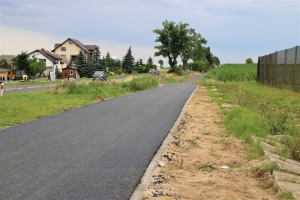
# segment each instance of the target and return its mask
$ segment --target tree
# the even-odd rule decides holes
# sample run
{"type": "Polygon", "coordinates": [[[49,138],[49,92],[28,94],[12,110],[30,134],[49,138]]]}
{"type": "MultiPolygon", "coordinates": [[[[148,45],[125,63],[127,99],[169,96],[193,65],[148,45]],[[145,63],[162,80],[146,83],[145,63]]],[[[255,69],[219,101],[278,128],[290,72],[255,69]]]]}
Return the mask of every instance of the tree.
{"type": "Polygon", "coordinates": [[[181,52],[180,56],[182,60],[183,66],[183,70],[186,71],[187,63],[188,61],[194,57],[194,54],[199,53],[199,51],[203,50],[202,45],[202,44],[206,44],[207,42],[205,38],[202,38],[201,34],[196,33],[195,29],[188,29],[188,34],[187,32],[188,39],[184,45],[184,47],[181,52]]]}
{"type": "Polygon", "coordinates": [[[101,54],[100,50],[98,46],[96,46],[96,48],[94,52],[93,61],[93,66],[94,70],[92,71],[106,71],[104,62],[102,61],[105,59],[101,59],[101,54]]]}
{"type": "Polygon", "coordinates": [[[212,66],[213,64],[213,55],[210,50],[210,47],[209,46],[205,48],[205,57],[209,64],[209,66],[212,66]]]}
{"type": "Polygon", "coordinates": [[[81,49],[77,57],[77,61],[76,66],[80,75],[80,77],[83,77],[87,75],[86,65],[86,61],[85,56],[82,50],[81,49]]]}
{"type": "Polygon", "coordinates": [[[144,66],[143,60],[140,58],[139,61],[139,66],[144,66]]]}
{"type": "Polygon", "coordinates": [[[214,65],[215,66],[219,66],[220,65],[220,61],[218,57],[214,56],[212,58],[214,65]]]}
{"type": "Polygon", "coordinates": [[[13,64],[16,68],[18,70],[24,70],[27,75],[32,75],[28,72],[30,72],[29,65],[29,55],[25,52],[22,51],[21,53],[16,56],[13,60],[13,64]]]}
{"type": "Polygon", "coordinates": [[[252,64],[253,63],[252,58],[247,58],[246,60],[246,64],[252,64]]]}
{"type": "MultiPolygon", "coordinates": [[[[55,69],[55,74],[57,79],[61,78],[62,76],[62,72],[60,72],[60,69],[59,71],[58,66],[56,66],[55,69]]],[[[69,65],[71,62],[68,64],[69,65]]],[[[68,66],[67,65],[67,67],[68,67],[68,66]]]]}
{"type": "Polygon", "coordinates": [[[42,73],[46,70],[46,66],[43,59],[39,58],[39,59],[34,56],[30,59],[29,60],[29,69],[28,74],[32,76],[34,81],[34,77],[39,73],[41,74],[42,73]]]}
{"type": "Polygon", "coordinates": [[[131,47],[130,46],[125,56],[123,57],[122,64],[123,69],[127,71],[127,73],[131,73],[133,68],[134,68],[134,60],[135,60],[133,56],[132,55],[131,47]]]}
{"type": "Polygon", "coordinates": [[[0,61],[0,68],[6,69],[10,69],[13,67],[6,61],[8,60],[2,59],[0,61]]]}
{"type": "Polygon", "coordinates": [[[146,64],[153,65],[153,61],[151,57],[150,56],[147,62],[148,63],[146,64]]]}
{"type": "Polygon", "coordinates": [[[67,68],[69,68],[73,66],[73,63],[71,59],[67,66],[67,68]]]}
{"type": "Polygon", "coordinates": [[[155,42],[159,42],[162,44],[160,45],[153,47],[159,51],[155,52],[155,56],[162,56],[166,58],[168,58],[168,60],[170,67],[175,67],[177,63],[177,59],[183,50],[188,39],[187,32],[188,34],[187,26],[188,28],[189,24],[185,23],[184,24],[180,22],[179,24],[175,24],[173,21],[169,22],[167,20],[162,23],[163,27],[163,29],[155,29],[153,32],[158,35],[155,41],[155,42]]]}
{"type": "Polygon", "coordinates": [[[164,63],[163,60],[159,60],[158,62],[160,65],[162,67],[164,63]]]}

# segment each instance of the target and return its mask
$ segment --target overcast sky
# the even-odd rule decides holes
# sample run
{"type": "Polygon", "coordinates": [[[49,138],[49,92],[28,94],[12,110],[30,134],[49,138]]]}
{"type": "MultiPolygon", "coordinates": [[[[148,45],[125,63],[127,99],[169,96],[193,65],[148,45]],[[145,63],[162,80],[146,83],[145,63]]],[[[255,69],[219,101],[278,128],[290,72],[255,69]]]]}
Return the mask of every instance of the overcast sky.
{"type": "MultiPolygon", "coordinates": [[[[170,21],[187,23],[199,33],[208,41],[207,46],[211,47],[211,52],[220,59],[221,63],[244,63],[247,58],[251,58],[256,62],[258,56],[271,53],[296,46],[300,44],[300,0],[0,0],[0,54],[9,55],[15,55],[25,51],[30,52],[37,49],[44,48],[51,51],[56,43],[60,43],[69,38],[74,38],[88,45],[99,45],[103,57],[109,51],[111,56],[116,56],[121,60],[131,45],[134,59],[142,58],[144,62],[151,56],[156,64],[161,57],[154,57],[156,36],[153,32],[154,29],[162,29],[162,22],[166,20],[170,21]]],[[[168,59],[163,59],[166,67],[168,59]]]]}

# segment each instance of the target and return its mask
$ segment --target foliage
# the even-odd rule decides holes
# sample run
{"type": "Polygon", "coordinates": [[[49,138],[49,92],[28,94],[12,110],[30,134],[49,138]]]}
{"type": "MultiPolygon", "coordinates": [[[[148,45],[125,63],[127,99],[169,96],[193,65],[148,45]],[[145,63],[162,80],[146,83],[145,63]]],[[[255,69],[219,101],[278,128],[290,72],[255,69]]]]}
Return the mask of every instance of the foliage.
{"type": "Polygon", "coordinates": [[[29,67],[29,55],[25,52],[22,51],[22,52],[15,57],[12,61],[13,61],[13,66],[15,66],[17,70],[25,70],[25,72],[29,75],[30,75],[29,72],[30,72],[29,67]]]}
{"type": "Polygon", "coordinates": [[[105,64],[105,63],[104,59],[101,59],[101,55],[99,47],[100,46],[96,46],[96,48],[94,52],[93,61],[93,74],[96,71],[106,71],[105,64]]]}
{"type": "Polygon", "coordinates": [[[87,69],[87,65],[84,53],[81,49],[77,57],[77,59],[76,65],[78,72],[81,78],[82,77],[86,77],[88,72],[87,69]]]}
{"type": "Polygon", "coordinates": [[[218,57],[214,56],[212,57],[213,63],[213,67],[218,66],[220,65],[220,61],[218,57]]]}
{"type": "Polygon", "coordinates": [[[181,76],[183,75],[183,71],[182,67],[178,67],[177,66],[170,68],[168,71],[168,73],[174,73],[181,76]]]}
{"type": "Polygon", "coordinates": [[[177,59],[185,45],[185,44],[188,40],[187,33],[187,28],[190,24],[184,23],[184,24],[180,22],[179,24],[175,24],[173,21],[169,22],[167,20],[162,23],[163,27],[163,29],[155,29],[153,32],[158,35],[155,41],[161,43],[160,45],[154,47],[157,51],[156,53],[155,51],[155,56],[162,56],[169,59],[168,60],[169,64],[172,69],[173,66],[174,68],[177,63],[177,59]]]}
{"type": "Polygon", "coordinates": [[[202,44],[206,44],[207,43],[206,39],[201,36],[201,34],[197,33],[196,33],[195,29],[189,29],[188,28],[187,33],[188,40],[185,42],[184,47],[181,52],[180,56],[182,60],[183,66],[183,70],[186,71],[187,66],[187,62],[194,57],[196,57],[193,55],[200,53],[198,52],[203,51],[203,49],[202,44]]]}
{"type": "Polygon", "coordinates": [[[67,68],[69,68],[73,66],[73,63],[71,59],[67,66],[67,68]]]}
{"type": "Polygon", "coordinates": [[[130,46],[125,56],[123,57],[122,64],[123,69],[128,73],[131,73],[134,67],[134,56],[133,58],[131,48],[130,46]]]}
{"type": "Polygon", "coordinates": [[[57,79],[63,78],[62,77],[62,71],[61,73],[56,65],[55,70],[55,75],[57,79]]]}
{"type": "Polygon", "coordinates": [[[46,66],[45,65],[44,60],[39,58],[39,59],[34,56],[30,59],[29,60],[29,69],[28,74],[34,78],[36,75],[36,74],[40,73],[40,74],[44,72],[46,70],[46,66]]]}
{"type": "Polygon", "coordinates": [[[158,62],[160,65],[162,67],[164,63],[163,60],[160,59],[158,62]]]}
{"type": "Polygon", "coordinates": [[[206,72],[209,70],[209,64],[207,60],[205,59],[204,59],[200,61],[195,61],[187,64],[189,65],[187,66],[189,70],[193,71],[206,72]]]}
{"type": "Polygon", "coordinates": [[[252,64],[253,63],[252,58],[247,58],[245,62],[247,64],[252,64]]]}
{"type": "Polygon", "coordinates": [[[224,64],[217,68],[211,69],[213,70],[208,71],[206,78],[211,78],[216,80],[225,82],[228,81],[254,81],[256,80],[257,72],[257,68],[256,64],[224,64]]]}
{"type": "Polygon", "coordinates": [[[7,69],[11,69],[12,67],[5,59],[1,59],[0,62],[0,68],[7,69]]]}
{"type": "Polygon", "coordinates": [[[139,59],[139,66],[144,66],[144,64],[142,59],[139,59]]]}
{"type": "Polygon", "coordinates": [[[148,63],[146,64],[153,65],[153,61],[151,57],[150,56],[147,62],[148,63]]]}

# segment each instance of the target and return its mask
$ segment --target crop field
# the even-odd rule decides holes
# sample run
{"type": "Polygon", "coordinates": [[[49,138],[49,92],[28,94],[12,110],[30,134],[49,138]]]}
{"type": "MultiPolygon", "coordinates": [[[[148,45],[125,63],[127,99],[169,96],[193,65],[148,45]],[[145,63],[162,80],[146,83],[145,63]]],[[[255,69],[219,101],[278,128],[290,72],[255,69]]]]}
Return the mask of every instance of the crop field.
{"type": "Polygon", "coordinates": [[[212,70],[208,71],[208,72],[206,77],[209,78],[220,81],[224,82],[229,81],[254,81],[256,80],[257,72],[257,65],[255,64],[224,64],[219,67],[215,68],[212,70]]]}
{"type": "MultiPolygon", "coordinates": [[[[278,141],[281,145],[277,148],[278,154],[284,157],[300,161],[300,94],[287,89],[281,89],[270,87],[265,85],[261,85],[254,81],[256,72],[254,68],[256,65],[234,64],[228,64],[212,70],[208,74],[210,79],[203,80],[200,84],[204,84],[208,88],[217,88],[219,95],[210,92],[213,97],[219,104],[228,103],[239,106],[233,109],[229,110],[222,109],[226,117],[224,122],[228,129],[233,132],[239,137],[254,145],[251,136],[254,135],[261,137],[265,137],[269,135],[276,136],[283,136],[278,141]]],[[[259,153],[263,153],[261,149],[259,153]]],[[[254,148],[259,149],[259,147],[254,148]]]]}

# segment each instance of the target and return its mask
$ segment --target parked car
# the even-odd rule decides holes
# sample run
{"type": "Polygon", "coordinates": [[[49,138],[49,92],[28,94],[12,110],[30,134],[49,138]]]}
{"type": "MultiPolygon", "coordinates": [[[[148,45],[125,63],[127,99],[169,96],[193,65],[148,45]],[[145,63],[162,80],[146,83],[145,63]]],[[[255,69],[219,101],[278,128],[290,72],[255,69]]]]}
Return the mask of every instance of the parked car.
{"type": "Polygon", "coordinates": [[[92,80],[95,81],[96,80],[107,81],[107,75],[105,71],[95,71],[92,77],[92,80]]]}
{"type": "Polygon", "coordinates": [[[159,75],[160,73],[158,70],[154,69],[150,69],[149,73],[156,75],[159,75]]]}

